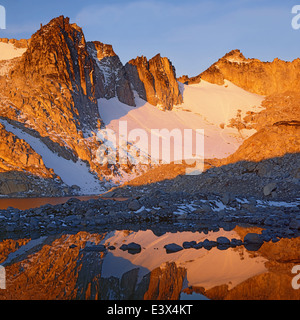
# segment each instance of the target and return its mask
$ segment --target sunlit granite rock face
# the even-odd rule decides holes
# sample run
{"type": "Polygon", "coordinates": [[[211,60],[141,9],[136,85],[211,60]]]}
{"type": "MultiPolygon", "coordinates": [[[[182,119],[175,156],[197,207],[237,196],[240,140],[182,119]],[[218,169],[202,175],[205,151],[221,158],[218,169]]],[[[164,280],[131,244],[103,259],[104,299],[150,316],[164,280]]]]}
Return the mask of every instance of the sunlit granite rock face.
{"type": "MultiPolygon", "coordinates": [[[[88,165],[92,173],[102,181],[107,176],[118,175],[118,166],[111,168],[106,164],[102,165],[97,158],[97,151],[102,142],[96,137],[96,133],[104,125],[99,112],[101,108],[100,98],[110,99],[115,98],[127,105],[135,107],[134,88],[135,81],[129,69],[124,66],[111,46],[98,41],[86,42],[82,29],[75,24],[71,24],[69,19],[61,15],[42,27],[28,40],[1,39],[0,42],[20,48],[25,51],[19,56],[10,60],[0,61],[0,90],[1,94],[0,105],[0,117],[5,121],[10,121],[15,126],[38,139],[52,152],[65,159],[75,162],[82,160],[88,165]]],[[[145,96],[139,91],[144,99],[166,109],[171,109],[173,105],[182,101],[175,75],[175,70],[167,58],[157,56],[149,61],[149,71],[155,81],[155,93],[145,96]]],[[[37,171],[31,167],[19,166],[27,172],[40,176],[37,171]]],[[[34,161],[29,151],[24,146],[24,156],[34,161]]],[[[39,162],[40,155],[36,154],[35,162],[39,162]]],[[[128,166],[124,165],[124,171],[128,170],[128,166]]],[[[152,90],[146,86],[147,92],[152,90]]]]}
{"type": "Polygon", "coordinates": [[[300,59],[297,59],[291,62],[284,61],[277,58],[270,62],[263,62],[257,59],[246,59],[240,50],[232,50],[205,71],[197,76],[190,78],[186,76],[179,78],[179,81],[190,84],[199,83],[202,79],[206,81],[220,85],[224,84],[225,79],[250,92],[263,95],[268,95],[289,90],[295,90],[300,87],[300,59]]]}
{"type": "Polygon", "coordinates": [[[146,57],[143,56],[129,61],[125,66],[128,77],[133,87],[141,98],[153,105],[158,106],[165,110],[171,110],[174,105],[181,104],[183,99],[179,89],[176,77],[175,69],[169,59],[162,57],[159,54],[148,61],[146,57]]]}

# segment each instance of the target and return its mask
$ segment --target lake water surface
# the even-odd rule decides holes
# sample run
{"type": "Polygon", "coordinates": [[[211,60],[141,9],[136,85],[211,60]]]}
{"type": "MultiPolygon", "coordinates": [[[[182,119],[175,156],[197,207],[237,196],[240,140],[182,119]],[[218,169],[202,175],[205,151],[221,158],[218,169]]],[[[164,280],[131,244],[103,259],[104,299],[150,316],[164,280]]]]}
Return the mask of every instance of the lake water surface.
{"type": "MultiPolygon", "coordinates": [[[[72,198],[76,198],[82,201],[87,201],[91,199],[97,199],[101,196],[73,196],[71,197],[53,197],[31,198],[0,198],[0,210],[4,210],[10,207],[22,210],[25,210],[33,208],[37,208],[41,206],[49,204],[51,205],[55,205],[62,204],[66,202],[70,199],[72,198]]],[[[123,201],[121,200],[126,200],[126,198],[111,198],[111,199],[116,200],[123,201]]],[[[101,198],[105,199],[107,198],[103,197],[101,198]]]]}
{"type": "Polygon", "coordinates": [[[300,290],[293,289],[292,282],[294,276],[291,271],[294,266],[300,263],[299,251],[300,238],[290,239],[282,239],[277,243],[266,242],[256,251],[251,251],[243,246],[223,248],[214,247],[210,249],[185,249],[172,253],[167,253],[165,245],[172,243],[182,246],[183,242],[190,241],[202,242],[206,239],[215,240],[221,236],[230,239],[242,239],[246,233],[254,231],[250,228],[237,227],[231,230],[220,229],[216,231],[200,232],[191,231],[156,233],[155,228],[135,231],[129,230],[114,230],[102,233],[82,231],[73,234],[65,233],[35,238],[5,239],[0,242],[0,264],[6,269],[6,290],[0,290],[0,299],[68,300],[74,299],[83,300],[91,299],[108,300],[181,300],[226,299],[287,299],[300,300],[300,290]],[[121,245],[135,242],[141,246],[141,250],[137,252],[122,250],[121,245]]]}

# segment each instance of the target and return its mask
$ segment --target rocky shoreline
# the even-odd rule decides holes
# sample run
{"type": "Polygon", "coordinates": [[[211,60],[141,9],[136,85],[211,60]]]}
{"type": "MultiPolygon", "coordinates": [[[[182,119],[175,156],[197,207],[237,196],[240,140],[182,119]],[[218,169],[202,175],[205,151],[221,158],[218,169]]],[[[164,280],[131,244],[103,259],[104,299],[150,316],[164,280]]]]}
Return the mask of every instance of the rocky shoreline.
{"type": "Polygon", "coordinates": [[[159,232],[166,232],[166,230],[173,232],[189,230],[196,231],[216,231],[221,228],[231,229],[238,225],[244,225],[262,228],[261,234],[250,235],[242,241],[230,242],[224,239],[219,243],[186,244],[196,248],[204,247],[209,248],[222,245],[227,246],[248,245],[261,246],[263,242],[277,241],[281,238],[295,238],[300,236],[300,199],[293,201],[266,200],[242,197],[234,197],[228,194],[222,196],[213,194],[186,194],[182,192],[167,193],[159,190],[147,195],[125,199],[106,198],[92,199],[84,201],[74,198],[69,199],[66,203],[57,205],[45,205],[36,209],[22,210],[11,208],[0,211],[0,232],[2,237],[39,236],[47,234],[57,234],[61,232],[77,232],[81,230],[94,231],[125,229],[145,229],[150,228],[159,232]]]}

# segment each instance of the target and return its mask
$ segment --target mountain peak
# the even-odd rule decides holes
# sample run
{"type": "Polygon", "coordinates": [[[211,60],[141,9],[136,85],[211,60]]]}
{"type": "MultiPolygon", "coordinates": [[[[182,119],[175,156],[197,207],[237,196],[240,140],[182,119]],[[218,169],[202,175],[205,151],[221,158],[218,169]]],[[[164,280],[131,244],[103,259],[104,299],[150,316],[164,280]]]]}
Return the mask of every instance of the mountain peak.
{"type": "Polygon", "coordinates": [[[130,60],[125,66],[126,72],[135,91],[138,93],[139,97],[147,101],[153,105],[161,107],[164,110],[171,110],[174,105],[181,104],[183,99],[177,83],[175,69],[170,60],[158,54],[149,60],[143,56],[130,60]]]}
{"type": "MultiPolygon", "coordinates": [[[[70,23],[70,18],[68,17],[64,17],[62,14],[61,16],[54,18],[46,25],[44,26],[49,26],[58,25],[64,28],[66,26],[64,25],[69,25],[70,23]]],[[[43,26],[42,27],[43,29],[43,26]]]]}
{"type": "Polygon", "coordinates": [[[236,63],[246,62],[247,60],[244,55],[243,55],[239,49],[233,49],[235,50],[231,50],[229,53],[225,54],[223,58],[221,59],[225,59],[230,62],[238,62],[236,63]]]}

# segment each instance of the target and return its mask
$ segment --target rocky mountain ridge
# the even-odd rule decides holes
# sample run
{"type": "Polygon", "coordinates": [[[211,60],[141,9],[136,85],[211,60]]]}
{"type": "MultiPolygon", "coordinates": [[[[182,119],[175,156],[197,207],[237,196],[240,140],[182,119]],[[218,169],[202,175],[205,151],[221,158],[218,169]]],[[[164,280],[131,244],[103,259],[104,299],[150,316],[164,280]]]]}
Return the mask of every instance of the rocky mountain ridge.
{"type": "MultiPolygon", "coordinates": [[[[52,20],[33,35],[30,40],[14,40],[2,39],[3,43],[9,43],[28,50],[20,57],[15,59],[5,76],[0,79],[0,89],[2,93],[0,116],[6,121],[12,122],[26,132],[40,137],[49,149],[63,158],[70,159],[75,162],[79,159],[85,161],[93,173],[101,179],[115,169],[101,166],[97,163],[95,154],[101,143],[96,136],[96,132],[103,126],[98,107],[98,99],[102,98],[109,99],[116,97],[122,102],[130,106],[135,106],[133,88],[125,68],[111,46],[97,41],[93,42],[86,42],[82,29],[75,24],[70,24],[69,19],[62,16],[52,20]]],[[[166,102],[169,90],[165,88],[165,94],[164,101],[160,101],[162,107],[171,108],[171,104],[166,102]]],[[[174,71],[172,67],[173,85],[177,85],[177,94],[179,91],[174,71]]],[[[157,61],[162,60],[166,66],[168,61],[158,57],[157,61]]],[[[157,79],[155,90],[159,90],[160,86],[157,79]]],[[[28,173],[35,173],[24,168],[28,173]]]]}
{"type": "MultiPolygon", "coordinates": [[[[110,176],[133,172],[132,164],[122,165],[100,164],[97,160],[97,151],[103,143],[97,136],[97,131],[106,127],[101,117],[101,99],[116,99],[127,106],[136,107],[136,96],[164,111],[169,111],[183,102],[183,96],[176,78],[176,71],[170,60],[159,54],[149,60],[145,57],[138,57],[123,65],[111,46],[98,41],[86,42],[82,29],[67,18],[61,16],[52,20],[35,33],[29,40],[0,39],[0,43],[12,45],[26,50],[22,55],[10,60],[0,61],[0,110],[2,143],[1,152],[2,165],[1,169],[3,173],[12,171],[20,177],[18,184],[15,189],[11,185],[9,194],[16,195],[19,190],[29,190],[25,185],[21,187],[23,175],[34,175],[40,178],[51,178],[57,176],[54,169],[46,166],[40,154],[30,147],[31,136],[36,139],[56,156],[71,161],[75,164],[81,161],[96,179],[100,180],[99,190],[110,176]],[[25,154],[17,158],[10,150],[19,150],[25,154]],[[8,128],[18,128],[10,132],[8,128]],[[29,140],[23,140],[26,134],[29,140]],[[15,148],[9,147],[12,142],[15,148]]],[[[202,80],[223,86],[225,79],[250,92],[262,95],[268,95],[263,103],[264,110],[256,113],[250,111],[246,117],[233,119],[231,125],[239,131],[244,128],[257,130],[257,134],[251,137],[237,152],[222,163],[234,162],[246,159],[260,161],[269,157],[281,156],[289,152],[299,152],[297,140],[299,133],[297,123],[299,116],[298,96],[300,64],[298,58],[292,62],[286,62],[276,59],[272,62],[262,62],[257,59],[246,59],[239,50],[233,50],[198,76],[191,78],[184,76],[177,80],[187,85],[200,82],[202,80]],[[266,141],[271,144],[279,140],[277,147],[266,148],[266,141]],[[290,143],[286,143],[287,136],[290,143]]]]}
{"type": "Polygon", "coordinates": [[[300,86],[299,73],[300,75],[300,59],[298,58],[291,62],[281,60],[277,58],[270,62],[263,62],[258,59],[246,59],[240,50],[236,49],[226,54],[220,59],[206,70],[197,76],[189,78],[188,76],[183,76],[178,79],[181,82],[188,84],[193,84],[198,83],[202,80],[221,85],[224,84],[225,79],[250,92],[263,95],[268,95],[282,93],[289,90],[293,91],[300,86]]]}

